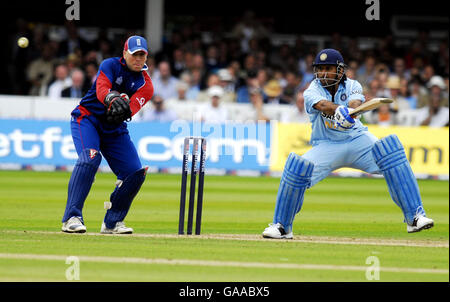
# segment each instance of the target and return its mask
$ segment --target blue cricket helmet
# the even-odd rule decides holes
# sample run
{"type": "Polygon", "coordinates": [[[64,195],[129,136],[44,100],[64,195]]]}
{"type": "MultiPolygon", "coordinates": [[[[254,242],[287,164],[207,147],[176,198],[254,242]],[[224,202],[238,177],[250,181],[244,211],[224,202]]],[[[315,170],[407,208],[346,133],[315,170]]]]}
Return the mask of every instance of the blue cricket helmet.
{"type": "Polygon", "coordinates": [[[345,66],[344,60],[340,52],[334,49],[328,48],[329,49],[324,49],[319,52],[316,56],[314,61],[313,66],[320,65],[337,65],[344,64],[345,66]]]}
{"type": "Polygon", "coordinates": [[[343,82],[346,78],[345,73],[347,67],[342,56],[339,51],[334,49],[328,48],[320,51],[316,56],[312,65],[313,67],[315,79],[324,87],[329,87],[341,82],[341,79],[343,82]],[[336,73],[331,72],[319,73],[316,67],[321,65],[332,65],[336,66],[336,73]]]}

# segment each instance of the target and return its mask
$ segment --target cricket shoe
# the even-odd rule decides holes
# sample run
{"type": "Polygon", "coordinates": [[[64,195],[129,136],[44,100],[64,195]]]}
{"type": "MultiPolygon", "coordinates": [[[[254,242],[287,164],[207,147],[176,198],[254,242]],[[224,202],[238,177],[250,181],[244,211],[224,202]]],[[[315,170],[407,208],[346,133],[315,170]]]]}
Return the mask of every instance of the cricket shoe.
{"type": "Polygon", "coordinates": [[[284,227],[279,223],[274,224],[272,223],[268,225],[270,226],[266,228],[265,229],[262,234],[264,238],[281,239],[292,239],[293,237],[293,232],[286,233],[284,227]]]}
{"type": "Polygon", "coordinates": [[[103,221],[101,229],[100,233],[105,234],[131,234],[133,233],[133,229],[129,227],[126,227],[123,221],[118,221],[113,229],[108,229],[103,221]]]}
{"type": "Polygon", "coordinates": [[[62,230],[63,232],[72,233],[84,233],[86,232],[86,228],[83,223],[80,217],[74,216],[64,222],[62,226],[62,230]]]}
{"type": "Polygon", "coordinates": [[[411,224],[407,224],[407,232],[410,233],[418,232],[422,230],[431,228],[434,226],[434,222],[433,220],[422,215],[417,215],[414,219],[413,223],[410,225],[411,224]]]}

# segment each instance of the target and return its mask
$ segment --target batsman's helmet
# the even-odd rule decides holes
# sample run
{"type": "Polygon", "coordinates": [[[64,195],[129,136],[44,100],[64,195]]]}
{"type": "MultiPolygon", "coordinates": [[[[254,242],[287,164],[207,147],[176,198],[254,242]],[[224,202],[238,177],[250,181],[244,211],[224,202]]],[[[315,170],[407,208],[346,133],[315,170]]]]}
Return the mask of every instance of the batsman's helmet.
{"type": "Polygon", "coordinates": [[[322,49],[316,56],[314,61],[312,65],[315,77],[319,81],[323,87],[328,87],[334,85],[338,83],[342,80],[345,80],[345,74],[347,67],[342,56],[338,50],[332,49],[322,49]],[[317,65],[333,65],[337,67],[337,73],[327,72],[320,77],[318,72],[317,65]]]}

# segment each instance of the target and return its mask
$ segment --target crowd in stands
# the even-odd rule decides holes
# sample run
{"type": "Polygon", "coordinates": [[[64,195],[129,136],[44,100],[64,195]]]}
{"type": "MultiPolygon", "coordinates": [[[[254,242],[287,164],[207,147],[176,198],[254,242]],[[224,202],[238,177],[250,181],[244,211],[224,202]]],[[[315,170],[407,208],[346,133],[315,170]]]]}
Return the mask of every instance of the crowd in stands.
{"type": "MultiPolygon", "coordinates": [[[[272,33],[251,12],[247,12],[237,24],[226,33],[215,33],[209,41],[205,42],[201,34],[188,25],[171,31],[167,36],[162,50],[155,53],[151,49],[147,64],[155,89],[155,95],[152,101],[141,113],[137,119],[168,121],[178,118],[175,110],[166,105],[170,101],[198,103],[201,121],[213,120],[222,121],[232,119],[222,104],[230,103],[249,103],[251,107],[246,120],[269,120],[265,107],[268,103],[292,107],[291,112],[280,119],[285,122],[308,122],[308,117],[304,110],[303,92],[314,78],[311,65],[318,50],[318,44],[305,42],[299,34],[293,44],[274,45],[270,38],[272,33]]],[[[426,31],[422,32],[406,46],[397,46],[392,35],[381,38],[373,38],[376,47],[361,50],[357,39],[333,33],[324,46],[339,49],[348,65],[347,77],[358,80],[363,86],[366,99],[377,97],[390,97],[396,100],[393,104],[384,106],[363,117],[365,123],[384,125],[401,125],[402,121],[397,117],[411,113],[416,117],[414,124],[440,127],[449,125],[449,55],[448,38],[440,40],[436,51],[430,51],[430,35],[426,31]]],[[[101,30],[97,39],[88,42],[81,37],[75,23],[67,21],[62,31],[53,31],[43,24],[31,24],[18,19],[17,30],[10,39],[11,51],[8,70],[11,81],[11,94],[37,95],[55,98],[64,97],[81,98],[94,83],[99,65],[103,59],[113,56],[120,56],[125,39],[134,32],[129,32],[114,40],[108,39],[107,31],[101,30]],[[18,48],[16,42],[21,35],[30,38],[30,46],[25,49],[18,48]]]]}

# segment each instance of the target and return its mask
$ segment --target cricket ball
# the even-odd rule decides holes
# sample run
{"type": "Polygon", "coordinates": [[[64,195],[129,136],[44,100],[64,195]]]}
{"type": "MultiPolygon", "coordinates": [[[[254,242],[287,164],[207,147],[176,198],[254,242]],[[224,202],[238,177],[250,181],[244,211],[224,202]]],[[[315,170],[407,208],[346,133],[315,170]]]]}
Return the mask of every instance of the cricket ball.
{"type": "Polygon", "coordinates": [[[18,39],[17,43],[19,47],[24,48],[28,47],[29,43],[29,41],[26,37],[22,37],[18,39]]]}

